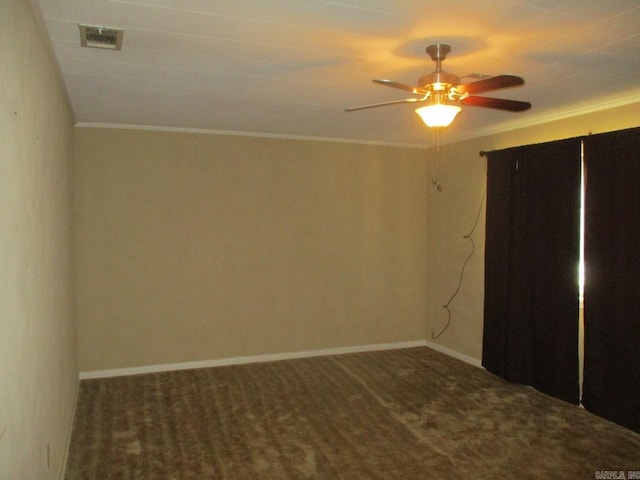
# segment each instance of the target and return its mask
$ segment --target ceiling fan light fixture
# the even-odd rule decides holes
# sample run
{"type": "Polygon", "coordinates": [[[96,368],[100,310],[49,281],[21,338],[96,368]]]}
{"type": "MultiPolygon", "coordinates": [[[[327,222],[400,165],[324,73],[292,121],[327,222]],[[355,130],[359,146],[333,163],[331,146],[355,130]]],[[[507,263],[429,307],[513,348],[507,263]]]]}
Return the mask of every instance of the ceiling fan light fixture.
{"type": "Polygon", "coordinates": [[[531,108],[531,103],[501,98],[486,97],[477,95],[491,90],[514,87],[524,84],[524,79],[518,76],[506,74],[483,78],[467,83],[460,83],[460,78],[442,70],[441,63],[452,48],[448,45],[442,44],[435,44],[427,47],[426,51],[436,63],[436,70],[419,78],[417,86],[413,86],[385,79],[374,79],[374,83],[410,92],[423,98],[408,98],[347,108],[347,112],[404,103],[427,102],[427,106],[414,110],[428,127],[445,127],[450,125],[461,109],[456,103],[467,106],[490,108],[512,112],[521,112],[531,108]]]}
{"type": "Polygon", "coordinates": [[[418,108],[415,111],[421,118],[424,123],[429,127],[444,127],[449,126],[461,110],[460,106],[436,103],[434,104],[418,108]]]}

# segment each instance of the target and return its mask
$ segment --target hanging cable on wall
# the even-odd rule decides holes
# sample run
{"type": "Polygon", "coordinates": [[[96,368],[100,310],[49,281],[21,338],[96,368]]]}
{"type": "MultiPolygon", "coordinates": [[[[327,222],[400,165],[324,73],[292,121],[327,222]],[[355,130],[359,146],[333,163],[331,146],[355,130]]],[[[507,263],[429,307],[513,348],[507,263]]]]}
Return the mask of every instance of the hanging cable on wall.
{"type": "MultiPolygon", "coordinates": [[[[432,340],[438,339],[450,326],[452,317],[450,308],[449,307],[452,302],[460,292],[464,276],[466,266],[472,257],[475,251],[475,245],[472,236],[476,229],[485,200],[487,191],[486,186],[472,227],[470,230],[463,238],[469,240],[471,246],[471,250],[462,265],[459,276],[457,287],[447,302],[442,307],[447,313],[447,320],[444,326],[437,335],[435,334],[432,328],[431,336],[432,340]]],[[[486,176],[487,170],[486,159],[485,162],[484,168],[486,176]]],[[[484,152],[480,152],[480,156],[485,156],[484,152]]]]}

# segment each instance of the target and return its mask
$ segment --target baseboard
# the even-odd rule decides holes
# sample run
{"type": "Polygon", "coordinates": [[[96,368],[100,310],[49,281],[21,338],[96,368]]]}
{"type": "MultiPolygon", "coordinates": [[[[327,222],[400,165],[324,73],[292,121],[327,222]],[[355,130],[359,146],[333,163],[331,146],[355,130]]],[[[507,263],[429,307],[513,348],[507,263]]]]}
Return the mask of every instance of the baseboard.
{"type": "Polygon", "coordinates": [[[79,380],[125,376],[171,371],[214,367],[245,364],[314,357],[373,351],[377,351],[428,346],[424,340],[366,345],[291,352],[250,356],[226,358],[202,361],[155,365],[127,368],[79,372],[79,380]]]}
{"type": "Polygon", "coordinates": [[[66,470],[67,464],[70,448],[73,430],[73,427],[76,414],[76,410],[78,402],[79,390],[80,385],[78,381],[76,385],[73,403],[73,407],[69,421],[69,425],[64,449],[63,454],[61,466],[58,478],[60,479],[64,479],[66,475],[66,470]]]}
{"type": "Polygon", "coordinates": [[[432,342],[426,341],[425,346],[439,352],[462,361],[471,365],[482,368],[481,360],[475,358],[461,353],[456,351],[432,342]]]}

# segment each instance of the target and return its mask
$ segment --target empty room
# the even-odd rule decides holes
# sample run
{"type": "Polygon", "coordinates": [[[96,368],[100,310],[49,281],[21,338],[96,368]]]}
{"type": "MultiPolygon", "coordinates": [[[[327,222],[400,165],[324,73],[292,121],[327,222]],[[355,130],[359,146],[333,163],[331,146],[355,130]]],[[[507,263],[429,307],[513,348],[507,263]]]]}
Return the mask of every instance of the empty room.
{"type": "Polygon", "coordinates": [[[640,4],[633,0],[462,0],[449,4],[427,0],[2,0],[0,56],[0,479],[267,479],[640,478],[640,261],[640,4]]]}

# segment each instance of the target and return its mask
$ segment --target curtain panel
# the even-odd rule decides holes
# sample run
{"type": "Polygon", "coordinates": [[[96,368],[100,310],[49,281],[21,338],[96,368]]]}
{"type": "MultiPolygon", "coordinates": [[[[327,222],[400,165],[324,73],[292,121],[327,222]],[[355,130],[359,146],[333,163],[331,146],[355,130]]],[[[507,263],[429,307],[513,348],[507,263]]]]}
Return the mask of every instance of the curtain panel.
{"type": "Polygon", "coordinates": [[[640,128],[587,136],[584,141],[587,182],[585,204],[585,281],[584,304],[585,342],[583,395],[582,404],[590,411],[634,430],[640,433],[640,128]]]}
{"type": "Polygon", "coordinates": [[[569,139],[496,151],[487,153],[487,202],[485,260],[485,297],[482,365],[488,370],[510,381],[530,385],[547,394],[575,404],[579,402],[578,355],[579,277],[581,139],[569,139]]]}

